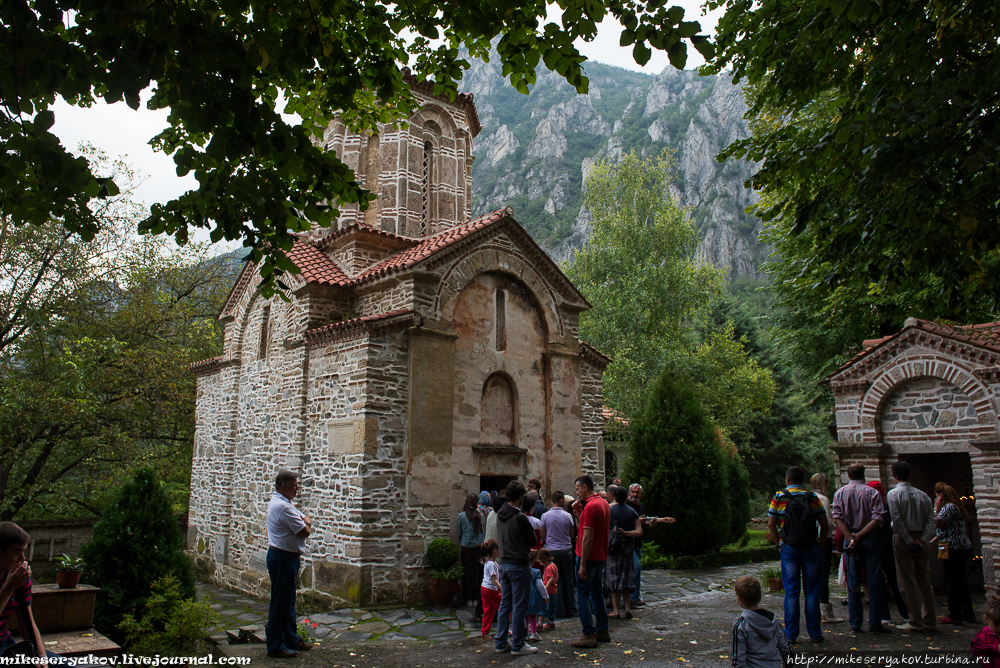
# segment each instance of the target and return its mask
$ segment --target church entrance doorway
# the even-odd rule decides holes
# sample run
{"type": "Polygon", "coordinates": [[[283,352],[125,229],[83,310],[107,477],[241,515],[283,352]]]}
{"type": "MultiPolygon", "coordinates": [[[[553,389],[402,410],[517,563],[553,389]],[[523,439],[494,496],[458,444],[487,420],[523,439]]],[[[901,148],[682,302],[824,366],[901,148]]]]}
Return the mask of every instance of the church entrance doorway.
{"type": "Polygon", "coordinates": [[[508,483],[516,479],[514,476],[480,476],[480,491],[495,491],[502,493],[508,483]]]}
{"type": "MultiPolygon", "coordinates": [[[[972,497],[974,493],[970,455],[966,452],[902,454],[899,458],[906,460],[911,466],[911,484],[929,495],[932,501],[935,499],[934,487],[937,482],[943,482],[953,487],[960,497],[972,497]]],[[[974,515],[968,527],[973,547],[973,558],[968,562],[970,571],[968,580],[970,587],[976,590],[983,586],[982,563],[982,551],[977,521],[974,515]]],[[[937,559],[931,559],[932,579],[935,587],[944,587],[943,569],[937,559]]]]}

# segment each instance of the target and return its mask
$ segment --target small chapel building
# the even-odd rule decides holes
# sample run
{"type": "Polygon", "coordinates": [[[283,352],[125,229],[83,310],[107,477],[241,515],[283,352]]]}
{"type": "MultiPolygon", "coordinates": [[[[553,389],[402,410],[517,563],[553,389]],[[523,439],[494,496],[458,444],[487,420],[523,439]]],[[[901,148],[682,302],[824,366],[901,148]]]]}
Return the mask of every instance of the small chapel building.
{"type": "Polygon", "coordinates": [[[423,107],[404,126],[380,126],[378,133],[360,136],[335,119],[322,143],[355,171],[356,178],[379,198],[365,211],[345,205],[335,226],[300,236],[289,254],[302,273],[288,276],[287,300],[261,298],[258,266],[244,267],[219,317],[225,323],[223,355],[191,365],[198,379],[188,540],[201,574],[237,590],[267,595],[265,511],[279,470],[298,472],[302,488],[295,503],[314,520],[300,579],[300,595],[315,608],[421,601],[426,595],[425,549],[431,539],[452,534],[466,494],[500,489],[511,480],[542,479],[545,493],[558,489],[572,493],[575,478],[585,472],[603,486],[602,373],[610,360],[578,338],[578,317],[590,304],[505,208],[470,220],[472,141],[481,129],[472,96],[460,94],[454,102],[433,94],[432,84],[406,78],[423,107]]]}
{"type": "Polygon", "coordinates": [[[857,461],[865,466],[867,480],[880,480],[887,490],[894,484],[889,468],[894,461],[905,460],[911,464],[911,483],[934,498],[933,486],[944,481],[974,505],[975,518],[970,529],[975,564],[981,559],[984,586],[995,593],[1000,587],[1000,424],[1000,322],[961,326],[909,318],[900,333],[864,342],[864,350],[826,379],[836,403],[835,465],[840,469],[840,484],[847,484],[846,468],[857,461]]]}

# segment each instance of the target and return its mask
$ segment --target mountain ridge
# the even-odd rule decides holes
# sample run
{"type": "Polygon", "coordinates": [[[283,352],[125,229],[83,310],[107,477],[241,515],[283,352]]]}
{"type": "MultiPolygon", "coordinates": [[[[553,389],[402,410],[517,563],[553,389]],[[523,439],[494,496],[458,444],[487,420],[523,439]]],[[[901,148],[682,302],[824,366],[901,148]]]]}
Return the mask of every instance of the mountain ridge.
{"type": "Polygon", "coordinates": [[[621,154],[633,149],[642,156],[652,156],[667,148],[675,152],[676,176],[671,190],[681,206],[687,207],[702,239],[698,252],[699,259],[721,266],[730,280],[743,277],[758,278],[767,249],[757,240],[761,222],[744,210],[757,202],[757,195],[743,186],[757,165],[740,159],[718,163],[714,157],[731,142],[749,135],[741,87],[733,84],[728,76],[703,76],[669,66],[656,76],[594,62],[584,63],[591,87],[588,94],[579,94],[559,75],[540,66],[528,96],[516,92],[505,79],[495,57],[490,62],[469,58],[471,65],[459,87],[462,92],[473,93],[483,130],[473,143],[477,158],[473,166],[472,203],[473,212],[513,206],[519,221],[557,262],[571,260],[574,249],[583,248],[589,235],[589,215],[583,207],[583,183],[590,166],[598,158],[620,159],[621,154]]]}

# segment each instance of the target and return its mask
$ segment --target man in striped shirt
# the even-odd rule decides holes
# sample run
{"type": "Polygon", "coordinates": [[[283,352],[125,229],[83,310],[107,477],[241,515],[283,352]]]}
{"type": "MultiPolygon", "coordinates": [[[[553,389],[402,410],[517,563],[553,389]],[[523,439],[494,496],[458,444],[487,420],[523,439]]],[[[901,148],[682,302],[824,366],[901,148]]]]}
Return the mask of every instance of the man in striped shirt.
{"type": "Polygon", "coordinates": [[[789,642],[795,642],[799,632],[799,598],[800,584],[804,594],[806,625],[810,640],[814,642],[823,642],[819,597],[821,581],[822,551],[821,546],[827,537],[828,527],[824,520],[826,513],[817,495],[804,487],[805,472],[801,467],[793,466],[786,471],[786,489],[776,493],[770,505],[768,513],[768,527],[772,541],[779,546],[782,568],[782,578],[785,592],[784,607],[785,635],[789,642]]]}

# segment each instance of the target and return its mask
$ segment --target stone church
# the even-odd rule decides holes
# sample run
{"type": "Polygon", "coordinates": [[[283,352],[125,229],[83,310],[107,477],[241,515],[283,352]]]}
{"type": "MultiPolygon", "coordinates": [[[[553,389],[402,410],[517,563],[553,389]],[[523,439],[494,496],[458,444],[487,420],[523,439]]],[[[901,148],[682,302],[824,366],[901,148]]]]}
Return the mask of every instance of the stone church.
{"type": "MultiPolygon", "coordinates": [[[[961,326],[910,318],[899,333],[864,342],[864,350],[826,379],[836,402],[836,444],[832,446],[843,484],[847,483],[846,468],[853,462],[864,464],[867,480],[879,479],[889,489],[893,482],[889,469],[893,462],[904,459],[911,464],[911,484],[933,496],[935,482],[949,483],[974,509],[975,519],[970,527],[976,575],[982,571],[982,584],[995,593],[1000,587],[1000,393],[1000,322],[961,326]]],[[[940,564],[932,558],[932,566],[940,582],[940,564]]]]}
{"type": "Polygon", "coordinates": [[[460,94],[454,102],[433,94],[432,84],[406,79],[423,106],[404,127],[387,126],[362,137],[334,120],[323,140],[379,198],[365,211],[346,206],[333,229],[316,229],[298,239],[289,255],[302,272],[292,276],[287,300],[261,298],[257,266],[244,267],[219,317],[225,323],[223,355],[191,365],[198,379],[188,546],[196,551],[199,573],[238,590],[267,593],[265,515],[276,473],[286,468],[298,473],[303,487],[295,503],[315,522],[301,572],[300,595],[312,608],[422,600],[426,592],[425,546],[434,538],[451,535],[466,493],[502,488],[510,479],[541,478],[545,491],[572,491],[574,478],[585,472],[603,485],[602,374],[610,360],[578,338],[578,317],[590,304],[517,222],[509,207],[470,220],[472,144],[481,127],[471,95],[460,94]]]}

